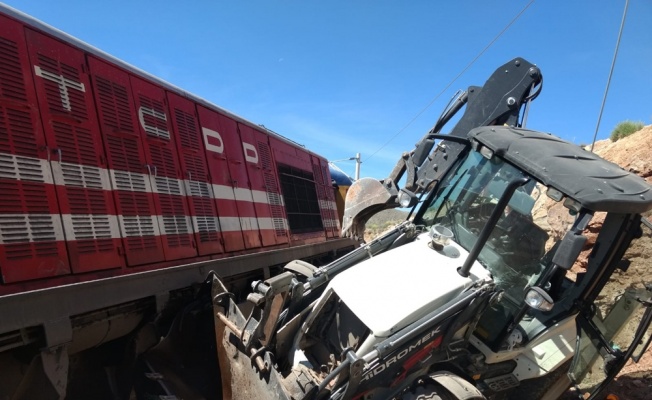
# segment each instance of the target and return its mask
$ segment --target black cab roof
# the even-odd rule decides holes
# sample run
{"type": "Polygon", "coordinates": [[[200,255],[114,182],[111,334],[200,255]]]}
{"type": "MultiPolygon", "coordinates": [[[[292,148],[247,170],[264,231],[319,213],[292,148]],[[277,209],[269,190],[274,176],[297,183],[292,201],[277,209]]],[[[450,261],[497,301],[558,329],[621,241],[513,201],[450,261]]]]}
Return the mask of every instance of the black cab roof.
{"type": "Polygon", "coordinates": [[[470,131],[468,136],[471,141],[476,141],[490,149],[497,155],[524,171],[547,186],[555,188],[576,201],[589,210],[622,213],[641,213],[652,209],[652,187],[642,178],[576,145],[549,134],[518,128],[502,126],[483,126],[470,131]]]}

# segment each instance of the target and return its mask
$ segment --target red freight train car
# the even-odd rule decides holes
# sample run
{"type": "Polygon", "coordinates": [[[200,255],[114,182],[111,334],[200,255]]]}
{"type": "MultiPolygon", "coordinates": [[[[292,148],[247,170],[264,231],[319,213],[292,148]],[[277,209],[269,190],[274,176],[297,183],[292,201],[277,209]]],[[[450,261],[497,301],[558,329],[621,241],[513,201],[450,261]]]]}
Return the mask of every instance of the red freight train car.
{"type": "Polygon", "coordinates": [[[163,82],[56,31],[7,9],[0,16],[0,187],[0,265],[2,293],[117,274],[327,240],[338,237],[338,223],[327,160],[290,141],[163,82]]]}
{"type": "Polygon", "coordinates": [[[148,337],[151,345],[162,335],[159,316],[176,312],[195,284],[202,281],[210,270],[230,279],[235,288],[245,284],[250,278],[267,276],[294,258],[324,261],[354,247],[352,241],[340,238],[333,190],[327,160],[289,140],[158,79],[0,3],[0,371],[0,398],[32,398],[47,390],[61,399],[79,387],[69,376],[84,383],[88,358],[107,360],[136,348],[125,343],[148,337]],[[144,328],[153,323],[158,327],[156,332],[144,328]]]}

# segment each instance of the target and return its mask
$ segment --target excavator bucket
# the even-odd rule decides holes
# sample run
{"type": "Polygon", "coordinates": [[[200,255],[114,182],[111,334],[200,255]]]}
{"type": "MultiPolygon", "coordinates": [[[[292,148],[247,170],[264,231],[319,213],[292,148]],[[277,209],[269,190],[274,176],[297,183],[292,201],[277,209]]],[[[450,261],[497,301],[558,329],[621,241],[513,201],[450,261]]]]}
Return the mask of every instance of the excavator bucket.
{"type": "Polygon", "coordinates": [[[233,293],[229,293],[219,277],[212,275],[211,294],[213,301],[213,310],[217,350],[222,385],[222,398],[236,400],[258,399],[263,400],[289,400],[281,386],[283,378],[273,366],[274,362],[269,351],[264,351],[248,349],[247,345],[252,338],[251,319],[247,319],[235,302],[233,293]]]}
{"type": "Polygon", "coordinates": [[[344,214],[342,226],[342,235],[345,237],[352,237],[356,239],[363,238],[367,220],[376,213],[385,209],[396,207],[394,200],[396,195],[392,193],[392,186],[388,187],[380,181],[372,178],[361,178],[353,183],[349,189],[346,196],[344,214]]]}

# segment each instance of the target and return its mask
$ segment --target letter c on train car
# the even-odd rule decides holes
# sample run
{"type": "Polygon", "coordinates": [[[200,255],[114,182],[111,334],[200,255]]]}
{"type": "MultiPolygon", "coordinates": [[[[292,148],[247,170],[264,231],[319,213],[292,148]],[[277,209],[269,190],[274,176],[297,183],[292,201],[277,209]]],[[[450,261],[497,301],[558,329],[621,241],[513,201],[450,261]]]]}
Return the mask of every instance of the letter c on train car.
{"type": "Polygon", "coordinates": [[[207,151],[209,151],[221,154],[224,152],[224,144],[220,134],[216,131],[203,127],[202,128],[203,135],[205,146],[207,151]]]}

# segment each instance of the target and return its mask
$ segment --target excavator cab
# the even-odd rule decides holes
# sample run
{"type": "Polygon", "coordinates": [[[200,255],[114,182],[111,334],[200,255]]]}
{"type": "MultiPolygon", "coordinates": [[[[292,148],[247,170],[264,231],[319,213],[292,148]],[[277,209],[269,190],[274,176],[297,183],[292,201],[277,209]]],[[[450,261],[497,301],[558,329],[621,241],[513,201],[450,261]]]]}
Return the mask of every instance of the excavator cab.
{"type": "Polygon", "coordinates": [[[510,127],[481,127],[470,131],[468,146],[416,212],[414,223],[429,229],[443,227],[452,234],[450,238],[469,252],[469,257],[459,270],[462,275],[473,256],[490,272],[502,299],[489,306],[479,320],[471,340],[484,362],[477,379],[496,394],[518,387],[517,394],[532,396],[532,387],[544,387],[541,379],[553,370],[568,370],[569,379],[560,378],[560,390],[572,385],[585,398],[596,398],[630,357],[637,360],[650,343],[652,281],[645,264],[652,254],[652,225],[646,217],[652,207],[652,191],[644,180],[578,147],[547,134],[510,127]],[[496,376],[494,372],[503,360],[516,360],[516,366],[508,373],[496,376]],[[556,231],[549,226],[550,221],[560,221],[556,231]]]}

